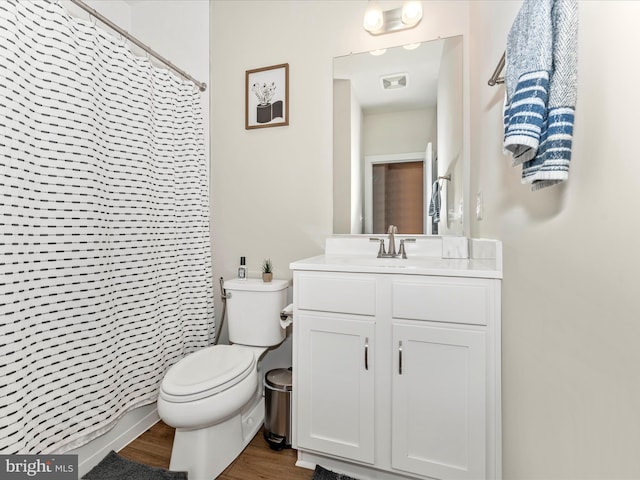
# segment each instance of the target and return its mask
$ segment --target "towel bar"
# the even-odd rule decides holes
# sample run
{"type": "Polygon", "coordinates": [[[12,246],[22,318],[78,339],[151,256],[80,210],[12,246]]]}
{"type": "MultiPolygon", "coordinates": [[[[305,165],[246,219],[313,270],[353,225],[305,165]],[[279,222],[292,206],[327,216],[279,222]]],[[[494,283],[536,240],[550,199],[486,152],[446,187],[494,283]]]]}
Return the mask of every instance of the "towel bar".
{"type": "Polygon", "coordinates": [[[497,84],[503,84],[505,81],[504,77],[500,77],[500,73],[501,73],[505,65],[505,59],[506,51],[502,56],[491,77],[488,81],[488,86],[493,86],[497,84]]]}

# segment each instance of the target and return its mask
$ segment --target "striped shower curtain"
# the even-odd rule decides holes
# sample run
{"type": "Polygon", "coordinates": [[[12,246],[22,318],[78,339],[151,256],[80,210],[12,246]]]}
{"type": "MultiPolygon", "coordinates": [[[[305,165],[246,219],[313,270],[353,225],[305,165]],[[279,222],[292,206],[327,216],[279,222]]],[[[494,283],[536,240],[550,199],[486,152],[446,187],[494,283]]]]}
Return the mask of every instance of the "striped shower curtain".
{"type": "Polygon", "coordinates": [[[209,234],[208,183],[199,92],[194,85],[131,54],[121,40],[87,22],[71,18],[58,3],[41,0],[1,0],[0,5],[0,453],[60,453],[80,445],[110,428],[121,415],[136,407],[154,402],[165,370],[185,354],[209,344],[214,325],[209,234]]]}

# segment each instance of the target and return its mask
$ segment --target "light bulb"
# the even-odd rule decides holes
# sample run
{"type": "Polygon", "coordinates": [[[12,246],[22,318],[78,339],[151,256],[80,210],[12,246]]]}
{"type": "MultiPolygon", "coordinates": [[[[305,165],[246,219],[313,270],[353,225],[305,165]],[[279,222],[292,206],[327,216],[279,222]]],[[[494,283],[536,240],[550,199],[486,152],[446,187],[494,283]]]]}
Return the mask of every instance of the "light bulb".
{"type": "Polygon", "coordinates": [[[409,44],[403,45],[403,48],[407,50],[414,50],[420,47],[421,45],[421,43],[412,43],[414,44],[409,44]]]}
{"type": "Polygon", "coordinates": [[[409,26],[415,26],[422,18],[422,6],[421,1],[416,1],[412,0],[404,3],[402,9],[402,22],[409,26]]]}
{"type": "Polygon", "coordinates": [[[370,3],[365,13],[363,25],[365,29],[370,32],[374,32],[379,31],[383,24],[383,13],[379,6],[374,2],[370,2],[370,3]]]}

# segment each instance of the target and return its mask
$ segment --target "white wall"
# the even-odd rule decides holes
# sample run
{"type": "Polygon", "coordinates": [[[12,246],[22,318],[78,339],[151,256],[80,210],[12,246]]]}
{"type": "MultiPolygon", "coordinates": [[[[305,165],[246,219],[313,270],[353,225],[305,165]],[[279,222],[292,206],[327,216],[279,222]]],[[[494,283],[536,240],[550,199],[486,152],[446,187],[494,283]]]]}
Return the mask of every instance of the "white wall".
{"type": "Polygon", "coordinates": [[[375,113],[365,114],[363,127],[364,155],[377,155],[407,153],[424,152],[428,143],[432,141],[435,146],[437,139],[437,128],[436,107],[410,110],[399,112],[375,113]]]}
{"type": "Polygon", "coordinates": [[[352,88],[351,81],[347,79],[335,79],[333,85],[333,170],[338,181],[333,183],[333,231],[337,233],[363,233],[363,193],[362,166],[363,162],[362,147],[362,110],[358,100],[352,88]]]}
{"type": "Polygon", "coordinates": [[[471,224],[474,236],[500,238],[504,245],[503,317],[503,411],[504,479],[640,479],[640,308],[638,301],[640,256],[636,243],[640,233],[636,196],[640,189],[640,164],[635,153],[637,149],[640,63],[635,47],[640,41],[637,20],[640,16],[640,2],[579,1],[579,83],[572,162],[568,184],[533,192],[520,182],[520,168],[511,168],[509,158],[501,155],[503,87],[488,87],[486,83],[504,50],[506,34],[522,2],[471,1],[472,116],[472,192],[482,190],[485,202],[485,220],[471,224]]]}
{"type": "Polygon", "coordinates": [[[347,233],[351,232],[351,164],[353,136],[352,127],[354,106],[359,109],[353,97],[350,80],[336,79],[333,84],[334,93],[333,102],[333,170],[337,175],[338,181],[334,183],[333,188],[334,201],[333,206],[333,228],[335,232],[347,233]]]}

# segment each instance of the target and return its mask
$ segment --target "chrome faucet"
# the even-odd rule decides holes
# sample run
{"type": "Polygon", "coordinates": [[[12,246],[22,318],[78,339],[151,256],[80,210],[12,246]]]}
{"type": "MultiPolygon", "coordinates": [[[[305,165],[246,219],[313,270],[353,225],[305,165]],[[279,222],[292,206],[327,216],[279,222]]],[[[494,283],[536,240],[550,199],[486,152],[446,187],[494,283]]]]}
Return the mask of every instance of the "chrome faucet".
{"type": "Polygon", "coordinates": [[[389,225],[388,232],[388,251],[387,256],[391,257],[395,257],[397,254],[395,244],[395,234],[397,234],[397,226],[393,225],[389,225]]]}
{"type": "Polygon", "coordinates": [[[370,241],[375,241],[379,242],[379,250],[376,258],[393,258],[398,257],[401,252],[396,252],[395,241],[395,235],[398,233],[396,225],[390,225],[388,229],[388,250],[385,249],[384,240],[383,238],[370,238],[370,241]]]}
{"type": "Polygon", "coordinates": [[[384,238],[373,237],[368,240],[379,242],[379,250],[376,258],[396,258],[400,257],[405,260],[407,257],[405,246],[405,242],[416,242],[416,238],[404,238],[400,239],[400,243],[398,251],[396,253],[395,240],[395,235],[398,233],[397,226],[391,224],[388,229],[388,251],[385,249],[384,238]]]}

